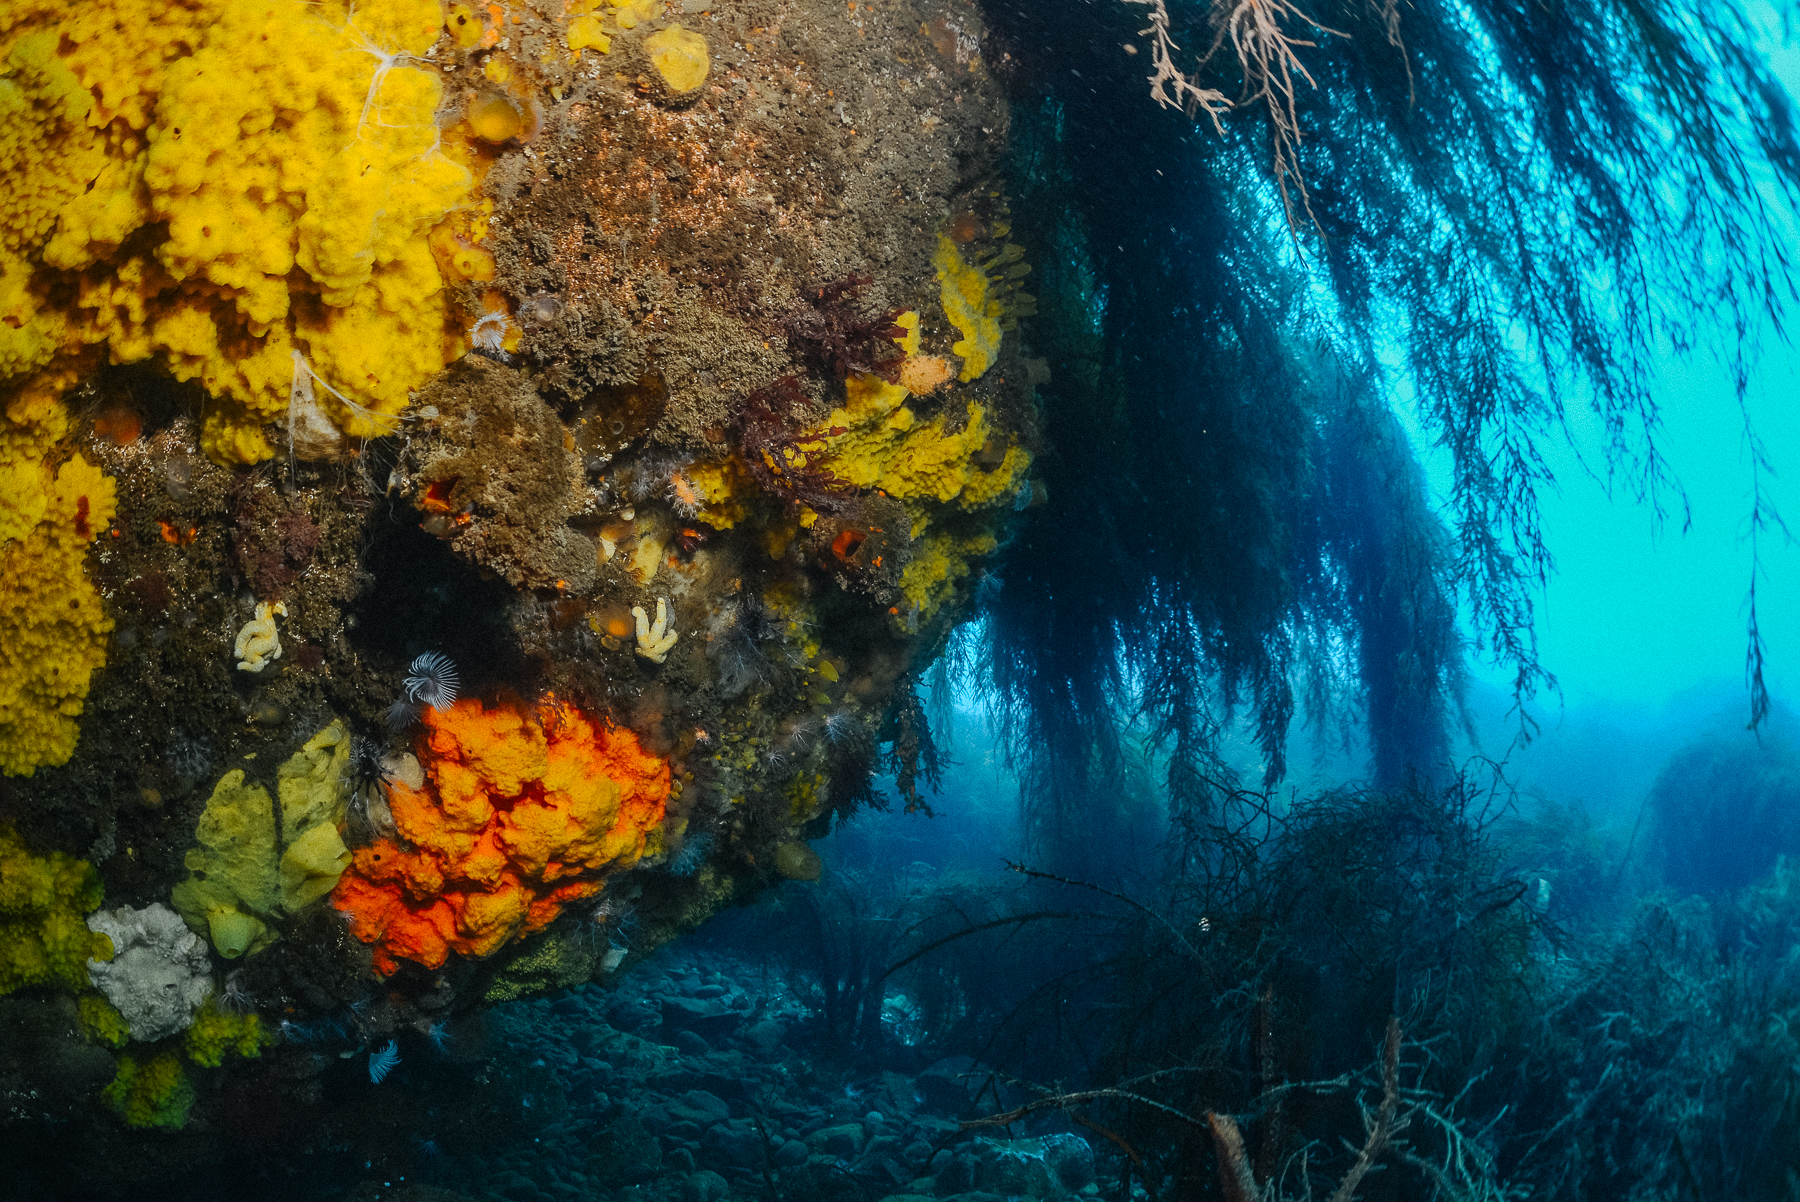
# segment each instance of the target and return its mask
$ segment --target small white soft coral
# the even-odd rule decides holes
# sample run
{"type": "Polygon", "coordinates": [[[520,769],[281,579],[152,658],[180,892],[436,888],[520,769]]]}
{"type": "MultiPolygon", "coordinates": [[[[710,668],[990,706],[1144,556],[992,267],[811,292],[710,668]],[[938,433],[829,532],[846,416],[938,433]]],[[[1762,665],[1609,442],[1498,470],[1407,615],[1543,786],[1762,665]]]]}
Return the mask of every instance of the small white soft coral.
{"type": "Polygon", "coordinates": [[[234,653],[238,660],[237,668],[244,671],[260,672],[268,662],[281,657],[282,649],[274,617],[278,615],[286,618],[288,612],[283,602],[278,601],[273,603],[263,602],[257,604],[253,619],[240,630],[234,643],[234,653]]]}
{"type": "Polygon", "coordinates": [[[637,646],[636,651],[638,655],[656,663],[663,663],[678,639],[677,632],[670,628],[667,600],[659,597],[656,606],[656,617],[653,625],[642,606],[633,606],[631,612],[635,621],[637,646]]]}

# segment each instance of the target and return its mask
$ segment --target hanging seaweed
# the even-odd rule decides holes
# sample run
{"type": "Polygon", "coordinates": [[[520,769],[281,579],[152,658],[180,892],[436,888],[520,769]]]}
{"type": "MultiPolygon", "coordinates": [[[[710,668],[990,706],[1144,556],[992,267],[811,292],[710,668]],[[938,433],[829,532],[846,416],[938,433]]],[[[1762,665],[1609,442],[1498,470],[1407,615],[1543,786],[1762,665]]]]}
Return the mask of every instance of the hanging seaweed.
{"type": "MultiPolygon", "coordinates": [[[[1462,668],[1458,606],[1471,615],[1474,651],[1508,667],[1519,703],[1556,686],[1533,640],[1533,593],[1555,568],[1538,517],[1539,492],[1554,482],[1542,452],[1578,415],[1604,435],[1599,473],[1661,514],[1685,504],[1663,458],[1649,360],[1658,344],[1696,345],[1695,314],[1719,316],[1742,392],[1752,324],[1795,294],[1777,223],[1792,210],[1800,162],[1788,101],[1728,9],[1588,0],[1549,7],[1480,1],[1468,6],[1323,5],[1147,6],[1051,3],[989,5],[1015,96],[1010,174],[1019,184],[1015,237],[1041,248],[1036,321],[1025,331],[1051,378],[1037,387],[1050,454],[1041,464],[1048,502],[1026,514],[989,600],[991,680],[1035,789],[1030,813],[1041,839],[1075,848],[1094,782],[1111,772],[1134,720],[1159,743],[1175,807],[1214,805],[1220,723],[1244,714],[1261,752],[1264,783],[1281,780],[1293,715],[1363,719],[1377,783],[1441,774],[1462,668]],[[1427,446],[1443,479],[1440,521],[1413,457],[1427,446]],[[1411,440],[1394,418],[1404,380],[1411,440]]],[[[1761,714],[1760,639],[1751,610],[1752,715],[1761,714]]],[[[1754,512],[1770,520],[1758,477],[1754,512]]]]}

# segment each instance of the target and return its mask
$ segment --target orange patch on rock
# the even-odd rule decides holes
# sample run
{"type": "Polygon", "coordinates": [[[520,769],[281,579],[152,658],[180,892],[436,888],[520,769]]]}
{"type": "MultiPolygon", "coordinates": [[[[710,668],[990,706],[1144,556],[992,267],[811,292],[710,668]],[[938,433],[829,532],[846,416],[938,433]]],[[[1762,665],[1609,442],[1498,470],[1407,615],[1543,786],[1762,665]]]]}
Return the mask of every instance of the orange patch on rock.
{"type": "Polygon", "coordinates": [[[94,419],[94,431],[97,436],[112,439],[117,445],[124,446],[139,440],[143,432],[142,417],[130,406],[116,405],[102,410],[94,419]]]}
{"type": "Polygon", "coordinates": [[[900,369],[898,382],[914,395],[925,395],[948,383],[954,376],[955,370],[946,359],[936,356],[910,356],[905,360],[900,369]]]}
{"type": "Polygon", "coordinates": [[[671,781],[668,762],[644,751],[636,735],[552,699],[539,714],[528,714],[515,704],[486,711],[477,699],[465,698],[447,710],[427,710],[417,750],[427,775],[422,789],[390,782],[387,799],[399,836],[358,849],[333,894],[335,906],[350,917],[352,934],[375,947],[374,966],[383,977],[395,972],[402,958],[436,969],[454,952],[475,957],[489,956],[514,939],[544,929],[572,902],[599,894],[608,875],[630,866],[643,856],[647,836],[663,819],[671,781]]]}

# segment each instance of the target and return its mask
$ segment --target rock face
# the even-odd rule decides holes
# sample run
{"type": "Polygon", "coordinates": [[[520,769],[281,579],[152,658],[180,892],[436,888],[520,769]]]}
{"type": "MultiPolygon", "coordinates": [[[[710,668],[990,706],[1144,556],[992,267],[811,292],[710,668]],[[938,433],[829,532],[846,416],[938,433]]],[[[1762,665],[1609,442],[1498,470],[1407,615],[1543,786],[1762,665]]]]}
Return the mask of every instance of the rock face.
{"type": "MultiPolygon", "coordinates": [[[[27,397],[43,436],[7,444],[25,494],[87,558],[26,572],[88,644],[112,632],[78,723],[56,694],[57,742],[31,759],[63,766],[8,782],[8,817],[34,845],[108,848],[94,863],[112,900],[168,902],[231,968],[234,1000],[309,1042],[346,1029],[371,1046],[480,1007],[623,976],[655,949],[768,886],[830,873],[807,844],[877,797],[877,769],[892,763],[909,810],[937,761],[915,684],[964,619],[1030,485],[1043,438],[1020,324],[1034,313],[1003,174],[1009,101],[976,6],[917,0],[847,8],[838,0],[477,6],[410,0],[309,3],[268,0],[280,28],[378,82],[329,72],[331,126],[314,131],[332,155],[364,134],[406,141],[407,171],[354,178],[429,193],[376,219],[314,196],[270,247],[332,227],[357,283],[302,252],[253,282],[256,300],[196,354],[118,337],[56,299],[68,360],[0,370],[0,403],[27,397]],[[544,752],[571,713],[640,748],[659,787],[654,809],[611,809],[597,761],[544,752]],[[461,699],[416,696],[409,666],[426,654],[455,667],[461,699]],[[282,647],[251,672],[233,641],[260,610],[282,647]],[[404,114],[380,81],[422,88],[404,114]],[[465,744],[513,714],[517,734],[465,744]]],[[[118,920],[121,958],[93,970],[143,1040],[180,1032],[206,994],[206,948],[172,918],[118,920]]],[[[795,1027],[699,992],[618,1015],[701,1060],[749,1027],[771,1055],[795,1027]]],[[[152,38],[133,102],[156,130],[174,121],[193,44],[152,38]]],[[[221,57],[212,98],[287,112],[277,77],[221,57]]],[[[218,297],[154,275],[117,299],[209,314],[218,297]]],[[[58,6],[37,6],[10,32],[74,54],[58,6]]],[[[92,165],[61,143],[40,174],[85,195],[92,165]]],[[[309,172],[284,134],[252,147],[271,171],[309,172]]],[[[27,265],[31,286],[74,296],[74,278],[46,262],[27,265]]],[[[688,1081],[737,1104],[727,1073],[688,1081]]],[[[214,1123],[227,1091],[201,1091],[197,1116],[214,1123]]],[[[239,1081],[273,1072],[263,1060],[221,1069],[239,1081]]],[[[290,1070],[317,1081],[335,1062],[323,1055],[290,1070]]],[[[177,0],[148,0],[147,13],[199,11],[177,0]]]]}
{"type": "Polygon", "coordinates": [[[976,1139],[966,1161],[974,1189],[1004,1195],[1054,1196],[1058,1192],[1076,1193],[1094,1179],[1094,1160],[1091,1147],[1079,1136],[1063,1133],[1032,1139],[1010,1140],[976,1139]]]}
{"type": "Polygon", "coordinates": [[[88,970],[94,984],[129,1022],[133,1040],[151,1042],[184,1031],[213,989],[206,944],[166,905],[155,903],[142,909],[123,907],[97,912],[87,918],[89,928],[112,939],[114,954],[110,961],[89,960],[88,970]]]}
{"type": "Polygon", "coordinates": [[[573,449],[564,450],[564,430],[554,411],[542,400],[525,375],[480,358],[472,358],[448,372],[419,398],[423,407],[438,409],[441,417],[425,425],[416,448],[420,467],[413,477],[428,527],[464,556],[516,587],[556,587],[586,592],[594,582],[597,561],[593,542],[570,528],[568,520],[592,501],[580,478],[581,464],[573,449]]]}

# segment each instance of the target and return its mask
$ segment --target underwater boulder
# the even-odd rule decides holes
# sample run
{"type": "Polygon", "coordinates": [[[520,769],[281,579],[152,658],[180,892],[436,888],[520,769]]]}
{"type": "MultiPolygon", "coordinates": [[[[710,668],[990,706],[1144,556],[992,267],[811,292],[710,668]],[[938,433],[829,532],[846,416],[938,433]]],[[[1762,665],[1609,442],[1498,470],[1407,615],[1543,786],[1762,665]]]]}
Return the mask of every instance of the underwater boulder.
{"type": "Polygon", "coordinates": [[[661,1007],[663,1026],[672,1030],[689,1030],[713,1044],[731,1035],[745,1017],[714,999],[664,998],[661,1007]]]}
{"type": "Polygon", "coordinates": [[[710,1163],[745,1169],[762,1168],[765,1156],[765,1146],[761,1134],[750,1119],[739,1119],[715,1124],[707,1130],[701,1144],[704,1158],[710,1163]]]}
{"type": "Polygon", "coordinates": [[[611,1123],[588,1144],[594,1173],[603,1181],[627,1183],[649,1179],[663,1166],[663,1151],[661,1143],[636,1116],[628,1115],[611,1123]]]}
{"type": "Polygon", "coordinates": [[[918,1091],[924,1098],[924,1106],[930,1110],[950,1114],[959,1114],[968,1104],[974,1088],[965,1075],[975,1071],[976,1063],[971,1057],[953,1057],[938,1061],[919,1074],[916,1082],[918,1091]]]}

